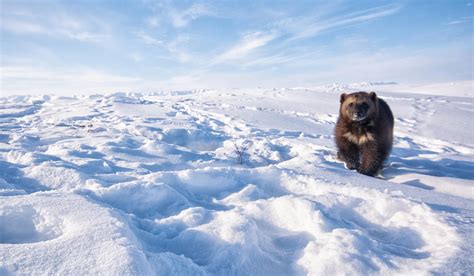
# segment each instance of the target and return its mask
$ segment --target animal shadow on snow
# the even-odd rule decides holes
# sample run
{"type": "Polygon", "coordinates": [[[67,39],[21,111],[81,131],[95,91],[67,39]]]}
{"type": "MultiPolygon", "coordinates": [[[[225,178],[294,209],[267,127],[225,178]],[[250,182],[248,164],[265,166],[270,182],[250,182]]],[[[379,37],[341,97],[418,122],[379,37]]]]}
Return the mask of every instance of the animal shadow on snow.
{"type": "Polygon", "coordinates": [[[474,162],[458,160],[454,160],[449,158],[445,158],[435,161],[421,158],[408,160],[395,155],[395,156],[392,155],[389,159],[390,166],[384,170],[384,174],[391,177],[407,173],[413,173],[422,174],[439,177],[450,177],[470,180],[474,180],[474,162]]]}
{"type": "MultiPolygon", "coordinates": [[[[434,160],[421,157],[423,155],[436,155],[440,153],[430,150],[424,149],[410,138],[407,137],[403,138],[397,138],[401,141],[408,143],[409,148],[397,146],[395,145],[389,158],[387,161],[388,166],[383,170],[383,174],[387,179],[406,174],[417,174],[438,177],[448,177],[469,180],[474,180],[474,162],[465,160],[457,160],[445,157],[438,160],[434,160]]],[[[405,184],[428,190],[433,190],[434,188],[415,179],[405,182],[405,184]]]]}

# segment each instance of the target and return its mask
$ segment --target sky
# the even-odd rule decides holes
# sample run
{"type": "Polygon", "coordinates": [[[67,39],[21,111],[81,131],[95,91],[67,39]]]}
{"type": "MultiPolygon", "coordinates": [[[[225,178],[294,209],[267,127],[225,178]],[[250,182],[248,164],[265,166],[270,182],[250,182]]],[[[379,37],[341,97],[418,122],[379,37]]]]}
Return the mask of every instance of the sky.
{"type": "Polygon", "coordinates": [[[309,87],[324,84],[375,81],[394,81],[400,83],[431,83],[473,80],[473,0],[339,1],[277,1],[230,1],[77,0],[51,1],[0,0],[0,83],[1,95],[49,93],[63,94],[125,92],[152,92],[165,90],[266,87],[309,87]]]}

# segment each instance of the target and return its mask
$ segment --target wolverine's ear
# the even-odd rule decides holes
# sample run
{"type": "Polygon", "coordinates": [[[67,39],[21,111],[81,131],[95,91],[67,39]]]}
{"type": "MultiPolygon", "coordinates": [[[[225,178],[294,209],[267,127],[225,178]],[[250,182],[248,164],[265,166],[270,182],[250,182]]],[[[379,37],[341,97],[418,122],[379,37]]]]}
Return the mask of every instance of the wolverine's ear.
{"type": "Polygon", "coordinates": [[[372,100],[372,101],[376,102],[377,100],[377,94],[374,92],[370,92],[369,95],[372,100]]]}
{"type": "Polygon", "coordinates": [[[347,94],[346,93],[342,93],[340,96],[340,103],[343,103],[346,98],[347,94]]]}

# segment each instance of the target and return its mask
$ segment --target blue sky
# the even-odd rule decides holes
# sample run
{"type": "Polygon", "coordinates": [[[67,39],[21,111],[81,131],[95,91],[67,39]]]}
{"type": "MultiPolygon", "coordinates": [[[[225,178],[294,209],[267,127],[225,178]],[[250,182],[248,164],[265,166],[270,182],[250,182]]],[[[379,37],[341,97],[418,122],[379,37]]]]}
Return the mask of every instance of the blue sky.
{"type": "Polygon", "coordinates": [[[343,83],[363,81],[396,81],[402,83],[426,83],[468,80],[473,79],[473,0],[373,1],[204,1],[93,0],[47,1],[1,0],[0,4],[1,68],[1,94],[42,93],[92,93],[122,91],[159,91],[165,89],[256,87],[283,87],[310,86],[336,82],[343,83]]]}

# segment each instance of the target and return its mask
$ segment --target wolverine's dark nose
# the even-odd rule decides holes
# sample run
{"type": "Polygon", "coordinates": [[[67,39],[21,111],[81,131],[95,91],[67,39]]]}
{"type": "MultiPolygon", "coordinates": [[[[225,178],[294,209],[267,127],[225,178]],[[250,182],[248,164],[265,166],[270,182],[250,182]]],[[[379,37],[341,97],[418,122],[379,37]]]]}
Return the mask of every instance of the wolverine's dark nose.
{"type": "Polygon", "coordinates": [[[357,106],[357,115],[359,116],[364,115],[368,112],[369,106],[367,103],[362,103],[357,106]]]}
{"type": "Polygon", "coordinates": [[[362,103],[358,105],[358,109],[361,111],[367,112],[368,108],[369,110],[369,105],[366,103],[362,103]]]}
{"type": "Polygon", "coordinates": [[[365,119],[366,116],[368,111],[369,107],[367,103],[360,103],[362,104],[357,104],[353,114],[354,114],[354,119],[357,120],[361,120],[365,119]]]}

